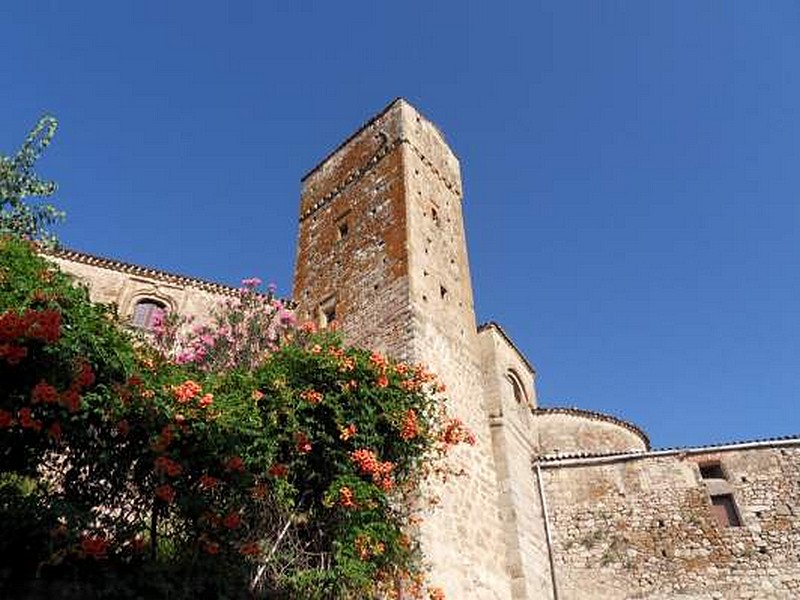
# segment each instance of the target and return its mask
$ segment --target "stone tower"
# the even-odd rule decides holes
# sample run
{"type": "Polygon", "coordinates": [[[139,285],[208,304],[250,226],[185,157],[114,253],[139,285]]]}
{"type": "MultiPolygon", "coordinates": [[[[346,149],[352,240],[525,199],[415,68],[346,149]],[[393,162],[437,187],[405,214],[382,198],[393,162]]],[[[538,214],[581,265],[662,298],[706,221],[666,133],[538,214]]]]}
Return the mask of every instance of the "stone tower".
{"type": "Polygon", "coordinates": [[[422,534],[423,547],[433,566],[432,579],[453,598],[511,598],[498,498],[497,483],[488,415],[484,401],[481,347],[476,326],[461,207],[462,193],[459,162],[436,127],[405,101],[399,98],[357,131],[303,178],[298,248],[294,288],[300,318],[317,320],[323,325],[335,321],[348,343],[365,345],[402,359],[427,364],[447,385],[451,412],[463,419],[476,435],[477,443],[453,457],[457,467],[464,467],[467,476],[444,488],[441,506],[427,518],[422,534]]]}

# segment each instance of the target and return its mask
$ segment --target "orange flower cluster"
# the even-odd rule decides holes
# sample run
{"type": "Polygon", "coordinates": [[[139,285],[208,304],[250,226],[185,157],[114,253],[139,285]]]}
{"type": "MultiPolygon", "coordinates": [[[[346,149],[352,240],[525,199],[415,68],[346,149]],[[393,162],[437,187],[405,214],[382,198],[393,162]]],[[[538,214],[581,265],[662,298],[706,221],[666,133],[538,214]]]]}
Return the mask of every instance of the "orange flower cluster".
{"type": "Polygon", "coordinates": [[[31,399],[34,404],[42,402],[43,403],[55,403],[59,401],[59,395],[58,390],[43,380],[35,385],[31,393],[31,399]]]}
{"type": "Polygon", "coordinates": [[[348,441],[356,435],[357,431],[357,426],[352,423],[346,427],[341,427],[340,430],[340,436],[339,436],[342,441],[348,441]]]}
{"type": "Polygon", "coordinates": [[[18,411],[18,418],[20,426],[25,429],[32,429],[35,431],[41,431],[43,424],[41,420],[32,418],[31,408],[25,407],[18,411]]]}
{"type": "Polygon", "coordinates": [[[404,417],[403,426],[399,436],[406,441],[416,438],[419,432],[416,412],[412,409],[408,409],[404,417]]]}
{"type": "Polygon", "coordinates": [[[192,380],[188,380],[183,383],[173,388],[173,394],[176,400],[180,403],[186,403],[197,396],[202,390],[201,386],[192,380]]]}
{"type": "Polygon", "coordinates": [[[364,535],[360,535],[355,538],[354,543],[355,548],[358,555],[361,560],[368,560],[372,557],[382,555],[385,551],[385,544],[379,540],[374,540],[368,536],[364,535]]]}
{"type": "Polygon", "coordinates": [[[231,512],[223,518],[222,523],[226,528],[230,529],[234,529],[238,528],[241,524],[241,516],[235,512],[231,512]]]}
{"type": "Polygon", "coordinates": [[[392,472],[394,468],[394,464],[389,461],[379,461],[376,455],[373,451],[366,449],[357,449],[351,453],[351,459],[356,465],[361,473],[370,475],[375,483],[384,490],[388,491],[392,489],[394,485],[394,480],[392,476],[392,472]]]}
{"type": "Polygon", "coordinates": [[[312,450],[312,446],[309,439],[305,433],[299,432],[294,435],[295,446],[298,452],[302,454],[308,453],[312,450]]]}
{"type": "Polygon", "coordinates": [[[60,423],[57,421],[53,422],[47,430],[47,436],[57,441],[61,439],[63,431],[60,423]]]}
{"type": "Polygon", "coordinates": [[[444,592],[441,588],[437,587],[430,587],[428,590],[429,600],[445,600],[445,596],[444,592]]]}
{"type": "Polygon", "coordinates": [[[199,487],[204,490],[210,490],[215,488],[220,484],[220,480],[214,477],[207,474],[205,474],[200,477],[199,482],[199,487]]]}
{"type": "Polygon", "coordinates": [[[107,557],[108,541],[102,536],[91,536],[87,535],[82,537],[80,544],[81,550],[84,556],[93,558],[94,559],[103,559],[107,557]]]}
{"type": "Polygon", "coordinates": [[[165,474],[171,477],[177,477],[182,473],[183,469],[179,463],[168,457],[163,455],[156,458],[154,462],[156,474],[165,474]]]}
{"type": "Polygon", "coordinates": [[[175,500],[176,496],[176,491],[171,485],[167,484],[163,484],[155,488],[155,494],[159,499],[168,504],[171,504],[175,500]]]}
{"type": "Polygon", "coordinates": [[[90,365],[86,362],[82,362],[79,367],[74,383],[74,385],[80,388],[90,387],[95,381],[95,375],[90,365]]]}
{"type": "Polygon", "coordinates": [[[61,313],[55,310],[36,310],[30,309],[21,314],[12,311],[8,311],[0,315],[0,359],[4,359],[10,365],[17,365],[27,354],[27,348],[17,343],[23,339],[37,340],[47,343],[53,343],[59,339],[61,332],[61,313]]]}
{"type": "Polygon", "coordinates": [[[319,404],[323,399],[323,394],[315,390],[311,389],[312,390],[305,390],[300,393],[300,398],[303,400],[308,402],[313,405],[319,404]]]}
{"type": "Polygon", "coordinates": [[[240,456],[235,456],[226,461],[225,465],[227,470],[238,472],[244,472],[244,463],[240,456]]]}
{"type": "Polygon", "coordinates": [[[257,555],[261,553],[261,549],[259,543],[255,541],[251,541],[243,544],[239,547],[239,554],[246,556],[253,556],[257,555]]]}
{"type": "Polygon", "coordinates": [[[92,369],[86,362],[80,364],[75,377],[69,388],[63,392],[59,393],[57,389],[43,380],[36,384],[31,392],[31,404],[37,404],[41,403],[48,404],[54,404],[59,403],[71,412],[76,412],[80,407],[81,393],[83,389],[93,384],[95,380],[95,375],[92,369]]]}
{"type": "Polygon", "coordinates": [[[277,478],[281,478],[285,477],[288,473],[288,468],[286,464],[276,463],[271,466],[268,471],[268,474],[277,478]]]}
{"type": "Polygon", "coordinates": [[[352,490],[348,486],[344,486],[339,489],[339,501],[340,505],[346,508],[357,508],[357,504],[352,490]]]}
{"type": "Polygon", "coordinates": [[[263,499],[267,497],[269,492],[269,488],[263,483],[259,483],[254,485],[249,489],[251,497],[257,499],[263,499]]]}
{"type": "Polygon", "coordinates": [[[472,445],[476,443],[475,436],[464,424],[459,418],[451,418],[446,423],[441,438],[444,443],[448,445],[454,445],[460,443],[466,443],[472,445]]]}
{"type": "Polygon", "coordinates": [[[218,543],[209,541],[205,541],[203,544],[203,548],[206,553],[211,555],[215,555],[219,553],[220,547],[218,543]]]}
{"type": "Polygon", "coordinates": [[[388,363],[386,358],[380,354],[376,352],[372,352],[369,360],[377,369],[382,370],[386,367],[388,363]]]}

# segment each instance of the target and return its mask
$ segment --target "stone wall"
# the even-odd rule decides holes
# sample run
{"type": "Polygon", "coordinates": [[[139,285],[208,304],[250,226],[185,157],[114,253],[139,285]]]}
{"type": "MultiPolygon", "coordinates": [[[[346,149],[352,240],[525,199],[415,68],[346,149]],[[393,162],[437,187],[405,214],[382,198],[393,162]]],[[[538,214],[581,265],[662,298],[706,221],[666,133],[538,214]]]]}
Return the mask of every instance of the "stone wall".
{"type": "Polygon", "coordinates": [[[531,432],[533,417],[530,410],[537,404],[533,368],[515,347],[502,329],[497,324],[487,324],[479,329],[484,369],[484,397],[488,407],[499,494],[500,512],[505,543],[507,570],[511,585],[511,597],[515,599],[548,598],[552,595],[545,538],[543,514],[538,491],[531,467],[531,461],[536,452],[531,432]]]}
{"type": "Polygon", "coordinates": [[[800,597],[800,440],[681,451],[646,453],[640,456],[573,459],[541,463],[552,526],[556,577],[561,600],[606,598],[669,599],[787,599],[800,597]],[[721,486],[732,493],[741,526],[722,526],[713,515],[710,496],[721,486]],[[719,465],[725,479],[703,477],[698,465],[719,465]]]}

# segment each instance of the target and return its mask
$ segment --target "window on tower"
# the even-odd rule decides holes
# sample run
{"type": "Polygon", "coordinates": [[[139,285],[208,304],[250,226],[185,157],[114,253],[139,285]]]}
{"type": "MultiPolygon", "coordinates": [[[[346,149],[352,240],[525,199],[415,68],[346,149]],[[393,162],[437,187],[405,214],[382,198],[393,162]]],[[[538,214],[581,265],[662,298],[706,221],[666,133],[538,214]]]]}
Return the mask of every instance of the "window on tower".
{"type": "Polygon", "coordinates": [[[319,325],[320,329],[334,329],[336,326],[337,317],[336,306],[336,301],[335,297],[330,297],[320,304],[318,313],[319,325]]]}
{"type": "Polygon", "coordinates": [[[435,207],[431,207],[431,217],[436,226],[439,227],[441,223],[440,222],[440,218],[437,210],[435,207]]]}

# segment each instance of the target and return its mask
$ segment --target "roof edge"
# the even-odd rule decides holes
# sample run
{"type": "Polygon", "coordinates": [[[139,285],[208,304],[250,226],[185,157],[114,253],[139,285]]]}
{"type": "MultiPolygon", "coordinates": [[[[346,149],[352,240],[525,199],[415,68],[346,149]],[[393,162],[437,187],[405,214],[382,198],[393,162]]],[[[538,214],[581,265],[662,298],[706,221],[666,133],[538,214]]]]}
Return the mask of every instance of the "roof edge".
{"type": "Polygon", "coordinates": [[[595,411],[581,409],[574,407],[540,407],[531,410],[534,415],[561,414],[586,418],[593,420],[608,422],[626,429],[638,436],[644,443],[648,451],[652,448],[648,436],[642,429],[630,422],[611,415],[595,411]]]}
{"type": "Polygon", "coordinates": [[[343,141],[329,152],[301,177],[300,181],[304,182],[334,155],[362,132],[383,116],[397,104],[404,102],[409,103],[404,97],[396,97],[377,113],[367,120],[343,141]]]}
{"type": "Polygon", "coordinates": [[[479,325],[477,329],[478,334],[491,329],[497,331],[522,360],[525,365],[534,376],[536,373],[536,369],[501,326],[496,321],[488,321],[479,325]]]}
{"type": "Polygon", "coordinates": [[[43,255],[103,268],[127,274],[149,277],[167,282],[187,285],[211,292],[227,295],[239,294],[239,289],[231,286],[203,279],[170,272],[114,259],[99,256],[67,248],[49,249],[39,248],[39,253],[43,255]]]}
{"type": "Polygon", "coordinates": [[[660,449],[637,452],[585,453],[543,456],[534,459],[534,463],[539,465],[543,468],[550,468],[612,463],[646,458],[681,455],[700,455],[715,452],[719,452],[800,446],[800,434],[791,435],[755,440],[697,446],[660,449]]]}

